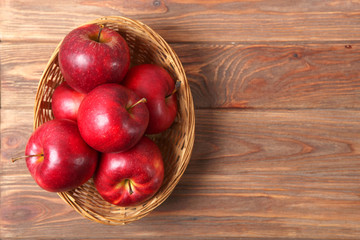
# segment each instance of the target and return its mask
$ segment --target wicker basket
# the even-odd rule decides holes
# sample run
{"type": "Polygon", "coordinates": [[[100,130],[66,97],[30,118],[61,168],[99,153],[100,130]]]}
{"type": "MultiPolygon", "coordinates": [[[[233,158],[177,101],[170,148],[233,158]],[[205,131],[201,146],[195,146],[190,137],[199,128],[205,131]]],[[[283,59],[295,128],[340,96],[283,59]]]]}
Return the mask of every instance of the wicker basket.
{"type": "MultiPolygon", "coordinates": [[[[153,63],[163,66],[172,75],[173,79],[181,81],[181,86],[177,93],[179,104],[179,110],[175,121],[171,128],[161,134],[150,136],[158,145],[161,150],[164,160],[165,174],[163,184],[155,196],[146,202],[138,206],[126,208],[113,205],[103,200],[95,188],[92,179],[83,185],[72,191],[57,193],[61,198],[70,205],[83,216],[97,222],[112,225],[125,224],[140,219],[149,213],[167,199],[179,181],[185,170],[188,164],[192,150],[194,141],[194,130],[195,122],[193,101],[188,82],[182,65],[174,51],[171,48],[159,35],[143,23],[123,17],[104,17],[87,23],[91,23],[102,24],[106,27],[116,30],[122,35],[129,45],[131,56],[131,65],[136,65],[144,63],[153,63]]],[[[38,127],[46,121],[53,119],[51,107],[51,100],[54,89],[64,80],[61,74],[58,64],[58,51],[61,43],[60,42],[50,59],[40,80],[35,101],[34,128],[38,127]]]]}

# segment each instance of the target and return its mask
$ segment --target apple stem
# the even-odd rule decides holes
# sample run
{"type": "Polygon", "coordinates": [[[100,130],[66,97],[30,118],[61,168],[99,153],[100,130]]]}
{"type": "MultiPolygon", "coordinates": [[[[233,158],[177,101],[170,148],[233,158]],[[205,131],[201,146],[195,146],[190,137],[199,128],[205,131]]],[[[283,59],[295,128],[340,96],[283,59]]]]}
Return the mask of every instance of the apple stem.
{"type": "Polygon", "coordinates": [[[36,154],[34,155],[20,156],[21,157],[12,158],[12,162],[14,162],[21,159],[31,157],[40,157],[45,155],[43,154],[36,154]]]}
{"type": "Polygon", "coordinates": [[[129,193],[130,195],[133,194],[133,191],[130,180],[127,181],[129,188],[129,193]]]}
{"type": "Polygon", "coordinates": [[[179,81],[178,79],[175,84],[175,87],[171,94],[170,93],[167,97],[166,95],[166,98],[171,96],[177,92],[180,87],[181,83],[180,79],[179,81]]]}
{"type": "Polygon", "coordinates": [[[147,102],[146,98],[143,98],[141,99],[126,109],[129,111],[130,110],[137,105],[141,103],[146,103],[147,102]]]}
{"type": "Polygon", "coordinates": [[[99,34],[98,32],[97,42],[100,42],[100,37],[102,30],[104,27],[103,25],[100,25],[99,34]]]}

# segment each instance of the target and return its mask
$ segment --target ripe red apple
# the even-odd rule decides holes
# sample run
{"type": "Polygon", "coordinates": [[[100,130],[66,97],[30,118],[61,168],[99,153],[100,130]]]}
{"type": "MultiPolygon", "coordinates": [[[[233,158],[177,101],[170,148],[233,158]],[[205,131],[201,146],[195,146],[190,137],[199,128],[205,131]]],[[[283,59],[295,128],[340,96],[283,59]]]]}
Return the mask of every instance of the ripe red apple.
{"type": "Polygon", "coordinates": [[[101,152],[113,152],[126,151],[135,145],[142,137],[146,129],[149,119],[149,113],[145,104],[141,102],[141,98],[132,91],[119,84],[112,83],[100,85],[93,90],[85,97],[80,105],[78,112],[78,125],[82,138],[92,147],[101,152]]]}
{"type": "Polygon", "coordinates": [[[40,187],[48,191],[57,192],[69,191],[83,184],[91,178],[96,170],[98,159],[98,152],[88,146],[81,137],[75,122],[67,119],[55,119],[45,123],[35,130],[27,142],[25,153],[27,166],[32,176],[40,187]]]}
{"type": "Polygon", "coordinates": [[[149,110],[149,124],[146,133],[151,134],[159,133],[169,128],[172,124],[176,116],[178,107],[176,94],[174,93],[175,89],[174,81],[166,70],[159,66],[152,64],[141,64],[130,69],[122,84],[132,90],[141,97],[148,99],[146,104],[149,110]]]}
{"type": "Polygon", "coordinates": [[[60,47],[58,56],[60,69],[64,78],[72,88],[81,93],[87,93],[97,86],[104,83],[121,83],[128,70],[130,62],[130,55],[128,46],[126,42],[118,32],[96,24],[90,24],[79,27],[73,30],[64,38],[60,47]]]}
{"type": "Polygon", "coordinates": [[[85,96],[85,94],[81,93],[78,92],[73,89],[65,82],[64,82],[58,86],[54,91],[53,95],[52,96],[52,111],[56,119],[67,119],[75,121],[77,121],[77,114],[80,104],[85,96]]]}
{"type": "Polygon", "coordinates": [[[113,204],[124,207],[127,206],[137,205],[151,198],[160,188],[164,177],[164,168],[161,153],[157,145],[147,137],[143,136],[139,143],[129,150],[124,152],[116,153],[108,153],[102,154],[99,166],[94,176],[95,187],[103,198],[107,201],[113,204]]]}

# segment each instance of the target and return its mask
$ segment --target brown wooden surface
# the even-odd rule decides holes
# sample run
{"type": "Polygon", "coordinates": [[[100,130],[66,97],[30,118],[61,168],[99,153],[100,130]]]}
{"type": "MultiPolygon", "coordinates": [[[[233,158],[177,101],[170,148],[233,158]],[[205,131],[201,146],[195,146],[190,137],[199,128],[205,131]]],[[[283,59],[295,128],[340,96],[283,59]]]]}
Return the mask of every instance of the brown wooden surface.
{"type": "Polygon", "coordinates": [[[0,70],[1,86],[0,239],[222,239],[360,239],[360,2],[332,0],[318,1],[271,1],[259,0],[237,1],[162,0],[106,1],[85,0],[79,1],[38,1],[0,0],[0,70]],[[119,15],[141,20],[162,35],[176,51],[184,65],[190,83],[196,110],[196,137],[191,161],[182,179],[170,197],[147,217],[125,226],[107,226],[89,221],[77,213],[56,195],[40,189],[31,178],[24,162],[11,163],[10,157],[23,154],[27,140],[32,131],[34,100],[38,82],[49,58],[60,40],[73,28],[85,22],[107,15],[119,15]]]}

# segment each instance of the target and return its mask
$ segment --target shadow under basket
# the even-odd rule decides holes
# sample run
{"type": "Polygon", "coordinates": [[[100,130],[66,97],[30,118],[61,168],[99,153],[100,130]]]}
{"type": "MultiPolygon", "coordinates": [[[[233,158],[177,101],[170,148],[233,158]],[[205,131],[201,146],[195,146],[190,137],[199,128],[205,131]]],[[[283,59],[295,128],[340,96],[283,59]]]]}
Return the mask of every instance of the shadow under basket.
{"type": "MultiPolygon", "coordinates": [[[[182,65],[176,54],[166,42],[163,38],[146,25],[138,21],[123,17],[103,17],[87,23],[101,24],[120,33],[127,42],[130,49],[131,59],[131,66],[147,63],[151,63],[159,65],[165,68],[170,74],[175,81],[180,80],[181,84],[177,94],[179,107],[177,116],[172,126],[163,133],[149,136],[155,141],[161,150],[164,161],[165,172],[163,184],[159,190],[151,199],[140,205],[132,207],[121,207],[108,203],[100,196],[95,187],[92,179],[83,185],[71,191],[58,193],[60,197],[82,215],[87,218],[100,223],[114,225],[125,224],[140,219],[148,214],[167,199],[179,181],[185,170],[189,162],[194,142],[195,118],[193,101],[189,85],[182,65]]],[[[45,122],[53,119],[51,107],[52,95],[56,87],[64,81],[58,63],[58,53],[61,41],[52,55],[40,80],[36,96],[34,112],[34,130],[45,122]]]]}

